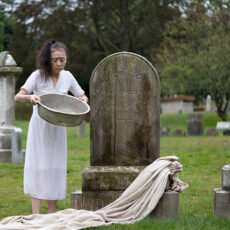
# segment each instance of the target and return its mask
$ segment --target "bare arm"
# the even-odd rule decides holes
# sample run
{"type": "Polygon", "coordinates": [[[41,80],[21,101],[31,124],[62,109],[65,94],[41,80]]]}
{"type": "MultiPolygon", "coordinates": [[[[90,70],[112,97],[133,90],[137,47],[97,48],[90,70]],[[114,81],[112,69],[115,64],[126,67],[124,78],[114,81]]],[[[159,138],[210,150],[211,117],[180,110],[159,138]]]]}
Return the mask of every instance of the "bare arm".
{"type": "Polygon", "coordinates": [[[15,96],[14,100],[16,101],[14,102],[28,102],[32,104],[33,105],[37,104],[40,99],[38,96],[34,95],[29,95],[27,91],[26,90],[22,88],[15,96]]]}

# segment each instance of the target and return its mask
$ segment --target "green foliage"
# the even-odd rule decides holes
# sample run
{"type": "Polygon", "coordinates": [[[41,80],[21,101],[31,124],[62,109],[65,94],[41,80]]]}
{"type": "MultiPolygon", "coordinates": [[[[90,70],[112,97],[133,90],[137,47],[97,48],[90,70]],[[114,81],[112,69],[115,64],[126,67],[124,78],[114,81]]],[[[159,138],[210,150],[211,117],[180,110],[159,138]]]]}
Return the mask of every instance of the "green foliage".
{"type": "Polygon", "coordinates": [[[160,74],[162,82],[162,88],[163,94],[183,93],[188,94],[201,95],[205,96],[210,93],[217,106],[217,112],[221,119],[228,120],[226,112],[227,106],[230,99],[230,71],[229,67],[230,63],[230,31],[226,21],[229,19],[230,8],[226,9],[227,17],[223,16],[218,10],[212,9],[211,14],[209,9],[198,3],[194,3],[187,9],[186,16],[177,20],[169,26],[165,33],[165,41],[161,55],[158,56],[161,63],[160,74]]]}
{"type": "Polygon", "coordinates": [[[40,1],[23,1],[16,9],[13,14],[17,21],[11,43],[10,51],[17,62],[24,70],[17,83],[17,89],[19,89],[29,75],[35,68],[35,59],[37,51],[45,40],[52,38],[64,42],[70,50],[68,63],[66,68],[72,72],[88,95],[89,87],[89,81],[92,71],[102,58],[112,53],[120,51],[129,51],[137,53],[149,58],[152,51],[156,50],[162,41],[165,27],[175,17],[179,17],[180,13],[179,6],[185,0],[160,1],[162,0],[130,0],[126,1],[120,0],[97,0],[93,1],[83,0],[78,1],[78,5],[75,1],[60,0],[62,1],[45,0],[40,1]]]}
{"type": "Polygon", "coordinates": [[[0,51],[5,51],[10,49],[10,42],[13,32],[13,31],[15,24],[15,19],[5,15],[4,13],[0,11],[0,51]]]}

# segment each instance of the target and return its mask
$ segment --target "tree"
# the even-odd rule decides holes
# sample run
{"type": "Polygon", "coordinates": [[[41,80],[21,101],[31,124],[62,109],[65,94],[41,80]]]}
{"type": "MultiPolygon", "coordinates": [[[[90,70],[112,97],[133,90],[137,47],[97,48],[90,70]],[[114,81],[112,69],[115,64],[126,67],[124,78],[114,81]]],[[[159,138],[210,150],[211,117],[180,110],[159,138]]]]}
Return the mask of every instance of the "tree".
{"type": "Polygon", "coordinates": [[[165,35],[165,41],[161,55],[159,55],[159,59],[161,62],[160,75],[162,79],[163,92],[175,93],[206,92],[210,94],[214,100],[217,108],[218,116],[224,121],[228,120],[227,113],[227,108],[230,98],[230,42],[230,31],[228,27],[226,17],[230,14],[220,15],[218,11],[214,10],[210,13],[206,7],[200,3],[192,3],[186,13],[186,17],[181,18],[170,25],[165,35]]]}
{"type": "Polygon", "coordinates": [[[159,46],[162,41],[165,25],[176,17],[180,16],[179,4],[184,2],[180,0],[115,0],[96,0],[92,1],[88,1],[88,5],[89,9],[91,26],[91,33],[95,38],[96,43],[95,44],[97,51],[106,56],[114,52],[125,51],[129,51],[137,53],[149,58],[150,58],[151,50],[155,50],[159,46]]]}
{"type": "Polygon", "coordinates": [[[68,68],[77,78],[80,84],[88,92],[89,80],[92,71],[100,60],[106,56],[115,52],[124,51],[134,52],[144,56],[149,59],[151,55],[151,51],[156,51],[163,39],[163,33],[166,25],[176,17],[180,17],[180,10],[179,5],[186,0],[93,0],[82,0],[76,1],[72,0],[61,0],[57,1],[51,0],[41,0],[37,1],[31,0],[24,0],[17,8],[14,12],[17,22],[14,32],[14,36],[11,40],[11,52],[14,56],[16,60],[24,70],[18,82],[17,87],[21,85],[35,67],[35,57],[38,49],[44,41],[50,38],[54,38],[67,44],[70,51],[68,68]]]}
{"type": "Polygon", "coordinates": [[[15,19],[8,16],[4,14],[4,13],[0,11],[0,51],[7,50],[11,49],[10,48],[10,45],[9,40],[10,42],[13,32],[13,31],[15,24],[15,19]]]}

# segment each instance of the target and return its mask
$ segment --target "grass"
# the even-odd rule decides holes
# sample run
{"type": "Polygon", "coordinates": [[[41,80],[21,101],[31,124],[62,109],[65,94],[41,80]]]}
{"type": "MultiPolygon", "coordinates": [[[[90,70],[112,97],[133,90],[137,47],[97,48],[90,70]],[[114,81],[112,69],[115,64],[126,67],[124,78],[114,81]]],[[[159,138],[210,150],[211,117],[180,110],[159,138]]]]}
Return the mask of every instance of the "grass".
{"type": "MultiPolygon", "coordinates": [[[[108,227],[100,227],[96,229],[133,229],[137,230],[142,229],[166,229],[170,230],[177,229],[195,230],[229,229],[230,224],[228,218],[222,218],[218,219],[213,217],[213,189],[221,187],[221,170],[224,165],[229,164],[230,154],[230,137],[221,135],[213,137],[201,136],[203,137],[175,137],[171,136],[161,138],[161,156],[175,155],[179,157],[184,170],[179,176],[182,181],[189,183],[189,188],[180,194],[179,217],[175,219],[163,220],[158,220],[147,218],[135,224],[127,225],[112,225],[108,227]]],[[[23,194],[23,165],[14,165],[6,163],[0,163],[0,219],[13,215],[26,215],[31,214],[31,208],[30,197],[23,194]]],[[[68,161],[67,184],[67,200],[58,201],[57,210],[65,209],[70,207],[69,197],[71,192],[81,189],[81,172],[89,166],[89,126],[87,123],[86,132],[86,137],[80,139],[76,137],[77,133],[76,128],[67,128],[68,138],[68,161]]],[[[161,118],[161,126],[166,125],[170,128],[171,134],[176,129],[180,128],[186,131],[186,114],[180,114],[178,115],[163,115],[161,118]]],[[[204,113],[205,119],[205,129],[214,128],[219,120],[215,113],[204,113]]],[[[28,121],[16,121],[16,126],[23,129],[23,143],[24,149],[27,132],[28,121]]],[[[41,213],[47,213],[47,203],[43,201],[41,213]]]]}

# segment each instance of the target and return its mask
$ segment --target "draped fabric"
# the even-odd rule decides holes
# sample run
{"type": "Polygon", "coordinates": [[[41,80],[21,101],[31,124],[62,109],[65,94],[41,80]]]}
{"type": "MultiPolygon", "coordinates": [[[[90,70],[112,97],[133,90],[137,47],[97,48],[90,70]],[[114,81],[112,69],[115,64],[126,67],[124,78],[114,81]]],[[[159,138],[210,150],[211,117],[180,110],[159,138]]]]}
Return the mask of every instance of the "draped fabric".
{"type": "Polygon", "coordinates": [[[134,223],[141,220],[147,216],[153,211],[164,193],[168,182],[168,178],[170,178],[170,189],[174,191],[180,192],[187,188],[189,184],[183,183],[178,177],[176,173],[182,171],[182,166],[179,162],[179,158],[174,156],[170,156],[159,158],[151,164],[145,168],[122,194],[118,199],[105,207],[96,211],[68,209],[49,214],[35,214],[27,216],[18,216],[8,217],[0,221],[0,230],[24,230],[31,229],[54,230],[72,230],[83,229],[88,227],[105,226],[115,223],[120,224],[127,224],[134,223]]]}

